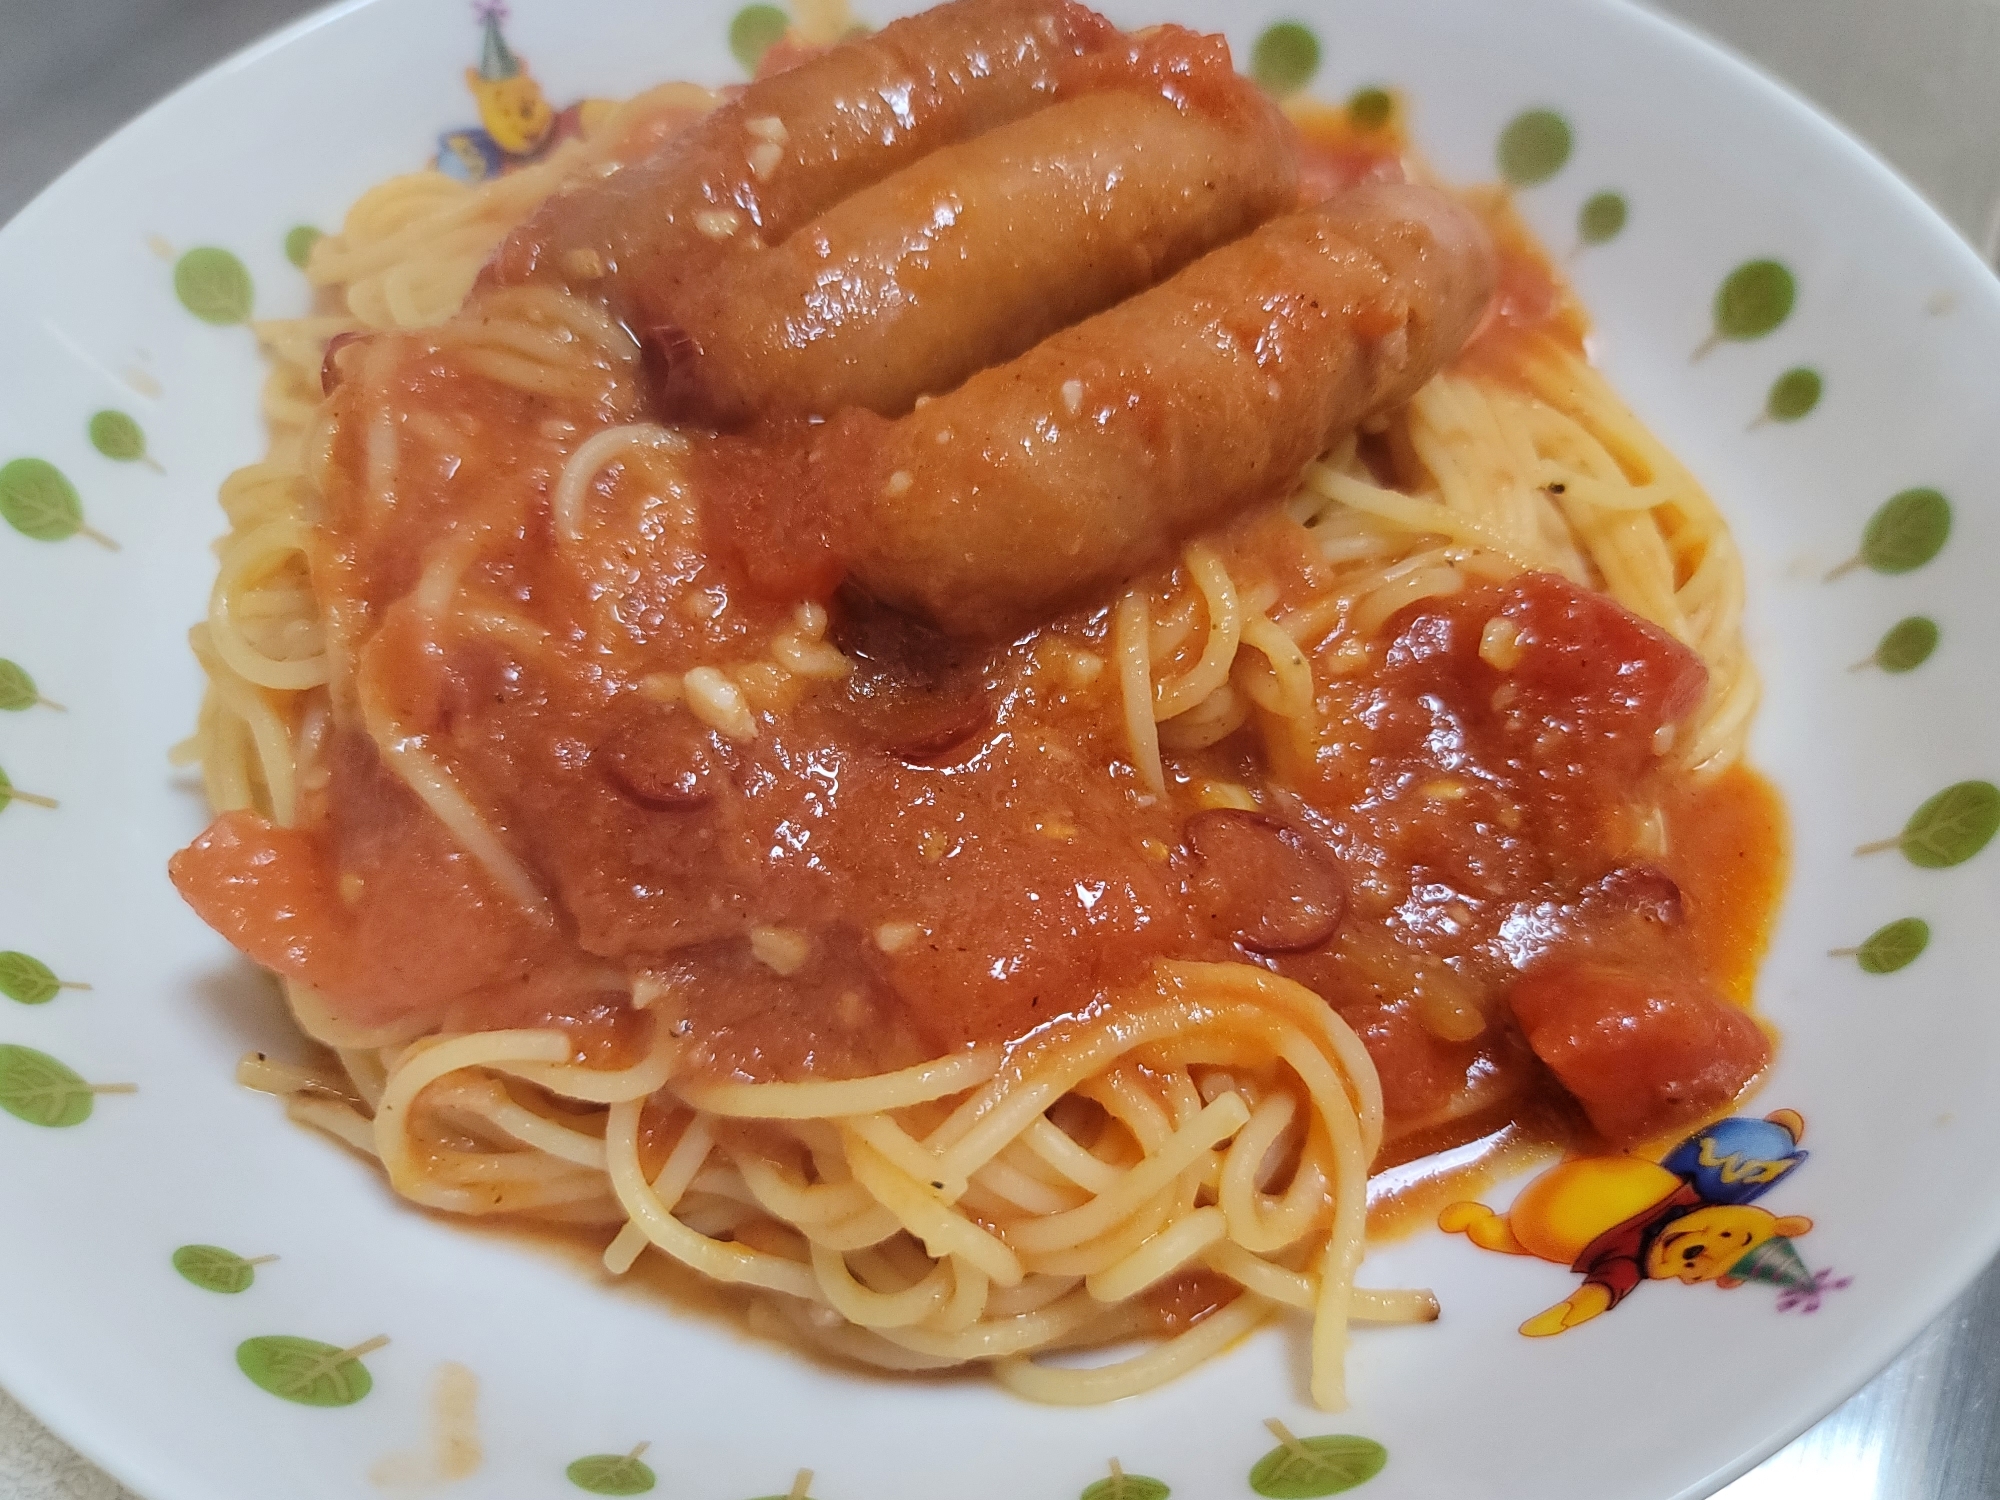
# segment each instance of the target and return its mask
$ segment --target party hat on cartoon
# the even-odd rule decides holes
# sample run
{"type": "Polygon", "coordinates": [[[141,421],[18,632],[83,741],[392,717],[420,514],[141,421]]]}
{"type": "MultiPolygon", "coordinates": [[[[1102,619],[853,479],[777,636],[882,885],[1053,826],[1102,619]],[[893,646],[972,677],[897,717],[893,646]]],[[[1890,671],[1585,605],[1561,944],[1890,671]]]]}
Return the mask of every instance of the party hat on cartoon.
{"type": "Polygon", "coordinates": [[[1812,1284],[1813,1278],[1790,1238],[1778,1236],[1757,1245],[1729,1268],[1729,1278],[1744,1282],[1763,1282],[1790,1289],[1804,1288],[1812,1284]]]}
{"type": "Polygon", "coordinates": [[[482,79],[495,82],[513,78],[521,72],[520,63],[508,45],[501,31],[501,23],[507,16],[506,7],[497,0],[477,6],[477,13],[483,22],[484,29],[479,74],[482,79]]]}
{"type": "Polygon", "coordinates": [[[1731,1266],[1727,1276],[1731,1282],[1763,1282],[1781,1288],[1777,1306],[1779,1312],[1799,1311],[1810,1313],[1817,1311],[1826,1293],[1843,1289],[1851,1283],[1851,1278],[1835,1278],[1830,1268],[1810,1273],[1791,1239],[1779,1235],[1755,1247],[1731,1266]]]}

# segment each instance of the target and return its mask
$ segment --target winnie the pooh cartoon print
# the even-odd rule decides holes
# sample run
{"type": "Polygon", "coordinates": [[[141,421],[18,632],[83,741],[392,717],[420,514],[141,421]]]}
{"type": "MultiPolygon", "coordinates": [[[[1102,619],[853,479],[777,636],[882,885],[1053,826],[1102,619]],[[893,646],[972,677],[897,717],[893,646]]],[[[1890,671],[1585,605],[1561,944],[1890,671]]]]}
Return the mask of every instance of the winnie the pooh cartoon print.
{"type": "Polygon", "coordinates": [[[557,112],[520,57],[512,51],[501,28],[508,12],[498,0],[482,0],[474,9],[483,29],[480,63],[465,70],[465,80],[476,101],[481,124],[443,133],[434,164],[439,170],[466,182],[479,182],[539,159],[561,141],[583,133],[591,112],[602,107],[600,101],[587,100],[557,112]]]}
{"type": "Polygon", "coordinates": [[[1727,1117],[1684,1139],[1657,1162],[1635,1155],[1593,1156],[1565,1160],[1532,1180],[1503,1215],[1477,1202],[1454,1202],[1439,1214],[1439,1226],[1489,1251],[1535,1257],[1567,1266],[1585,1280],[1567,1299],[1523,1322],[1519,1332],[1532,1337],[1551,1336],[1593,1319],[1625,1299],[1642,1281],[1713,1282],[1726,1290],[1756,1280],[1781,1286],[1780,1310],[1816,1310],[1824,1292],[1846,1285],[1826,1272],[1809,1273],[1792,1243],[1814,1227],[1809,1217],[1775,1214],[1752,1203],[1805,1162],[1803,1118],[1795,1112],[1783,1109],[1761,1119],[1727,1117]]]}

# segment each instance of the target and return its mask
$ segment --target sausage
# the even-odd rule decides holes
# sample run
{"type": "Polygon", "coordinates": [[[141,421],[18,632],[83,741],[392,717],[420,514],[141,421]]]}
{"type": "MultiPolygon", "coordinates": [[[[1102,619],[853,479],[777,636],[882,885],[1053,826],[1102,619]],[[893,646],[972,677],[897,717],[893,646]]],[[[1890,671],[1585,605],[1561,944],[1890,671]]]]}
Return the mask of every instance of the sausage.
{"type": "Polygon", "coordinates": [[[830,414],[847,404],[899,416],[921,395],[949,390],[986,366],[1010,359],[1048,335],[1140,291],[1297,201],[1296,132],[1264,95],[1232,71],[1225,42],[1175,30],[1193,65],[1212,76],[1198,97],[1177,103],[1158,93],[1119,91],[1084,94],[929,156],[850,197],[772,248],[724,262],[676,301],[666,336],[678,353],[661,373],[657,394],[668,419],[734,427],[762,414],[830,414]]]}
{"type": "Polygon", "coordinates": [[[1071,0],[954,0],[754,83],[644,160],[552,196],[501,248],[482,274],[480,288],[541,281],[581,287],[603,278],[616,311],[637,331],[665,320],[681,281],[723,260],[781,240],[822,210],[936,149],[1022,117],[1046,104],[1092,53],[1109,47],[1118,35],[1104,19],[1071,0]]]}
{"type": "Polygon", "coordinates": [[[822,427],[809,467],[824,507],[847,505],[845,547],[855,581],[875,596],[963,635],[1003,634],[1105,590],[1166,557],[1181,539],[1285,490],[1310,458],[1365,419],[1406,399],[1456,352],[1482,315],[1495,280],[1493,249],[1477,219],[1440,191],[1377,183],[1268,224],[1125,303],[1049,337],[1029,352],[895,421],[851,410],[822,427]]]}
{"type": "Polygon", "coordinates": [[[1332,851],[1307,834],[1275,818],[1241,809],[1210,809],[1190,817],[1183,832],[1195,861],[1189,891],[1212,930],[1252,952],[1263,954],[1301,952],[1323,945],[1337,930],[1348,900],[1345,876],[1332,851]]]}
{"type": "Polygon", "coordinates": [[[986,656],[905,616],[850,600],[836,618],[831,640],[854,665],[845,682],[839,711],[854,724],[862,740],[909,764],[932,764],[948,758],[983,734],[994,723],[992,665],[986,656]]]}
{"type": "Polygon", "coordinates": [[[651,811],[681,811],[699,808],[711,802],[721,775],[710,753],[714,733],[683,708],[647,703],[630,704],[591,755],[616,792],[651,811]]]}

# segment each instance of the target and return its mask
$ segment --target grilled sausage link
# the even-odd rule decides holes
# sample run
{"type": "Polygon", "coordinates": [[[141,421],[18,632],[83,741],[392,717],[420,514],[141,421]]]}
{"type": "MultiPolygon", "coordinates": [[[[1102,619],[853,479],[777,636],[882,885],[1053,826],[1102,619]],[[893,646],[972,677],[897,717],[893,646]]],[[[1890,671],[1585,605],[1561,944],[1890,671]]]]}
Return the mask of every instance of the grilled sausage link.
{"type": "Polygon", "coordinates": [[[942,146],[973,137],[1042,108],[1120,36],[1102,17],[1070,0],[953,0],[754,83],[640,162],[557,193],[504,243],[481,277],[481,288],[542,281],[610,293],[615,311],[636,331],[670,318],[672,299],[684,281],[723,261],[781,241],[820,212],[942,146]]]}
{"type": "Polygon", "coordinates": [[[1171,49],[1179,68],[1100,67],[1122,86],[1075,95],[964,143],[947,146],[854,194],[795,231],[785,242],[729,259],[649,302],[669,321],[645,332],[660,340],[658,395],[669,419],[733,428],[760,416],[830,414],[848,404],[896,417],[922,395],[946,392],[980,370],[1024,352],[1047,335],[1133,295],[1296,203],[1298,170],[1294,131],[1261,91],[1235,73],[1222,40],[1166,27],[1141,46],[1156,58],[1171,49]],[[1150,87],[1165,70],[1172,97],[1150,87]]]}
{"type": "Polygon", "coordinates": [[[1285,491],[1308,460],[1371,416],[1401,403],[1454,355],[1479,321],[1495,285],[1494,251],[1477,218],[1439,191],[1418,186],[1374,184],[1276,221],[1206,256],[1147,292],[1045,339],[1030,351],[893,421],[850,409],[820,430],[807,471],[825,507],[848,506],[842,547],[853,578],[874,596],[963,635],[993,635],[1045,618],[1162,561],[1186,537],[1285,491]]]}

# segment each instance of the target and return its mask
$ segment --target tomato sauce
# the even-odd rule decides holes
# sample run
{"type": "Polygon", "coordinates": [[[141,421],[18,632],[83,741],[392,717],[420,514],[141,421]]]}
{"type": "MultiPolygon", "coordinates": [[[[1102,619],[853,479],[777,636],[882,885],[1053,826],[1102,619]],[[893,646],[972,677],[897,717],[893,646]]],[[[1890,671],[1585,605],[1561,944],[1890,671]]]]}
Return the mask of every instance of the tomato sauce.
{"type": "MultiPolygon", "coordinates": [[[[406,340],[344,353],[335,430],[313,575],[353,669],[333,686],[338,730],[294,830],[230,813],[173,863],[175,882],[208,921],[259,962],[314,986],[343,1020],[459,1030],[556,1022],[601,1066],[631,1059],[665,1026],[695,1072],[753,1080],[858,1075],[980,1042],[1010,1042],[1140,984],[1160,957],[1251,961],[1308,984],[1357,1029],[1382,1075],[1394,1161],[1511,1129],[1541,1138],[1596,1129],[1621,1144],[1727,1104],[1766,1063],[1769,1044],[1743,1011],[1784,872],[1784,819],[1768,786],[1745,769],[1696,783],[1666,753],[1705,686],[1694,654],[1599,594],[1538,574],[1410,606],[1364,643],[1330,639],[1312,652],[1317,699],[1303,724],[1263,714],[1209,748],[1170,755],[1166,793],[1148,792],[1127,747],[1107,608],[1084,610],[993,648],[957,645],[745,546],[725,465],[684,476],[630,453],[592,480],[579,535],[557,536],[550,503],[563,455],[606,407],[519,391],[471,373],[446,347],[406,340]],[[528,904],[411,788],[412,766],[437,768],[531,887],[528,904]],[[773,650],[799,628],[802,593],[823,607],[851,673],[825,682],[774,669],[773,650]],[[688,710],[680,677],[698,666],[723,670],[758,717],[754,738],[723,735],[688,710]],[[391,504],[372,476],[387,420],[400,467],[391,504]],[[1481,646],[1498,627],[1515,658],[1495,667],[1481,646]]],[[[1518,335],[1582,340],[1582,313],[1496,197],[1486,203],[1508,264],[1495,314],[1464,358],[1504,364],[1518,335]]],[[[1325,579],[1305,531],[1268,514],[1215,539],[1241,585],[1296,602],[1325,579]]],[[[1338,182],[1403,170],[1395,131],[1366,141],[1308,120],[1309,180],[1338,182]]],[[[608,409],[636,420],[638,389],[612,384],[608,409]]]]}

